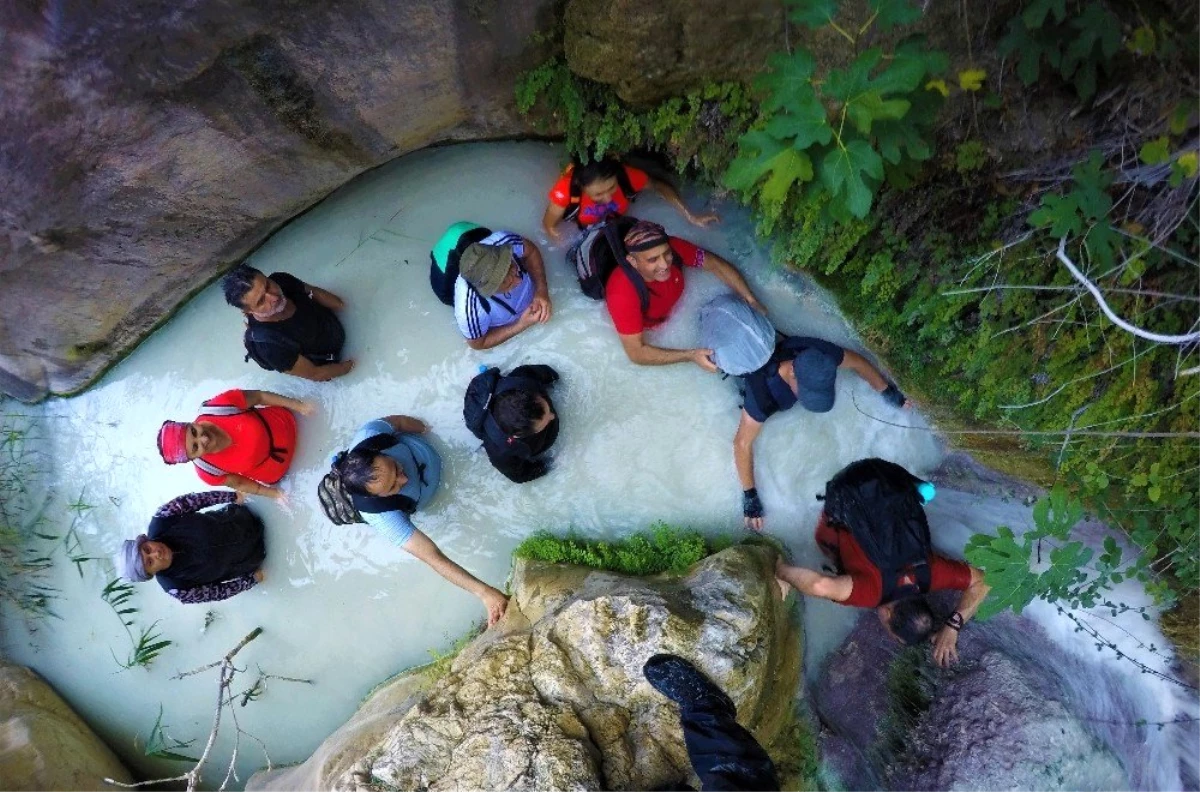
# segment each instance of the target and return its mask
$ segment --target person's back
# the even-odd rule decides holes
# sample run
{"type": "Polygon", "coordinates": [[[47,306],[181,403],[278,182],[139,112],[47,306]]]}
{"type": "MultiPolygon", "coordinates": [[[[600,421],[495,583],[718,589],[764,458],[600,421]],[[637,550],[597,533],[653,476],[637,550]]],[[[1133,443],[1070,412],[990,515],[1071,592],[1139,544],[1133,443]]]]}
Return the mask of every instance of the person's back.
{"type": "Polygon", "coordinates": [[[491,463],[498,471],[516,483],[524,483],[544,476],[550,467],[542,457],[556,441],[559,431],[559,421],[548,391],[558,379],[557,371],[547,365],[522,365],[504,377],[497,369],[487,369],[475,377],[468,388],[464,402],[464,419],[468,427],[480,439],[491,463]]]}

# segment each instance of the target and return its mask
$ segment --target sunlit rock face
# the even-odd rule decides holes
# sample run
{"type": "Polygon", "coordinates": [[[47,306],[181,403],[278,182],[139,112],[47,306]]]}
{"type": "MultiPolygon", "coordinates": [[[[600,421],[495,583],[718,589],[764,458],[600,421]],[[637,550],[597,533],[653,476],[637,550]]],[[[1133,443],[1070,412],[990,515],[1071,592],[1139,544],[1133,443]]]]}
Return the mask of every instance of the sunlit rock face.
{"type": "Polygon", "coordinates": [[[529,131],[512,104],[515,75],[545,59],[544,45],[531,43],[532,34],[553,24],[553,0],[497,0],[490,2],[355,0],[299,0],[287,3],[215,0],[181,3],[170,0],[49,0],[35,3],[5,3],[0,11],[0,67],[5,75],[0,100],[0,245],[0,391],[26,399],[79,388],[142,337],[190,294],[288,220],[366,169],[439,141],[500,137],[529,131]]]}
{"type": "Polygon", "coordinates": [[[73,710],[34,672],[22,666],[10,665],[0,660],[0,789],[89,790],[102,788],[106,777],[126,784],[132,781],[130,774],[114,754],[73,710]]]}
{"type": "Polygon", "coordinates": [[[736,701],[740,722],[768,744],[784,725],[799,683],[800,639],[773,580],[774,550],[743,546],[726,550],[699,563],[682,579],[638,579],[576,567],[518,562],[514,571],[512,603],[501,627],[478,638],[459,655],[447,676],[435,681],[421,672],[403,675],[382,688],[303,765],[251,778],[248,789],[368,789],[384,785],[405,789],[659,789],[689,778],[695,788],[675,707],[645,682],[640,667],[655,652],[672,652],[691,659],[736,701]]]}
{"type": "MultiPolygon", "coordinates": [[[[821,752],[827,773],[846,788],[971,790],[990,789],[1087,790],[1155,788],[1139,766],[1125,768],[1115,754],[1137,755],[1121,742],[1128,736],[1104,729],[1105,722],[1135,721],[1135,714],[1109,706],[1104,722],[1091,716],[1093,705],[1113,700],[1106,688],[1119,686],[1119,679],[1085,674],[1077,660],[1058,651],[1034,622],[1007,614],[967,625],[959,641],[960,661],[945,671],[931,665],[927,646],[903,651],[884,631],[874,613],[868,611],[838,650],[829,656],[812,697],[822,726],[821,752]]],[[[942,610],[952,609],[954,598],[940,597],[942,610]]]]}

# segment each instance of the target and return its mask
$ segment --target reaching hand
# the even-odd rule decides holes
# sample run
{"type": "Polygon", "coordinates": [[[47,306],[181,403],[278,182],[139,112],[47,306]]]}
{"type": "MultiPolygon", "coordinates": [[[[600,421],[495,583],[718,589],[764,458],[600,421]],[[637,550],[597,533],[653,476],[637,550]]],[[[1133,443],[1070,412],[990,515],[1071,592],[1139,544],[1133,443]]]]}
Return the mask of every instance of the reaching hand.
{"type": "Polygon", "coordinates": [[[958,638],[958,631],[946,625],[933,636],[933,659],[938,666],[945,668],[958,661],[958,655],[956,646],[958,638]]]}
{"type": "Polygon", "coordinates": [[[766,317],[767,311],[766,307],[755,298],[751,297],[749,301],[749,305],[755,310],[766,317]]]}
{"type": "Polygon", "coordinates": [[[257,569],[253,574],[254,579],[258,583],[262,583],[265,578],[265,574],[262,568],[257,569]]]}
{"type": "Polygon", "coordinates": [[[318,407],[315,402],[308,400],[294,400],[295,402],[293,409],[297,412],[307,417],[313,415],[318,407]]]}
{"type": "Polygon", "coordinates": [[[552,306],[548,295],[536,295],[533,300],[529,308],[533,313],[538,323],[545,323],[550,319],[552,312],[552,306]]]}
{"type": "Polygon", "coordinates": [[[508,598],[503,594],[494,588],[489,587],[480,597],[488,614],[488,628],[494,626],[503,616],[508,605],[508,598]]]}
{"type": "Polygon", "coordinates": [[[710,373],[718,373],[717,365],[712,361],[711,357],[713,353],[711,349],[702,348],[691,350],[691,357],[693,362],[704,370],[710,373]]]}
{"type": "Polygon", "coordinates": [[[745,527],[756,532],[761,532],[764,522],[764,516],[765,512],[756,488],[752,488],[743,491],[743,510],[745,527]]]}
{"type": "Polygon", "coordinates": [[[692,224],[699,227],[706,227],[719,221],[719,216],[715,213],[711,212],[695,215],[688,213],[687,220],[692,224]]]}
{"type": "Polygon", "coordinates": [[[235,503],[240,505],[245,503],[246,499],[246,494],[238,490],[235,494],[234,504],[235,503]]]}

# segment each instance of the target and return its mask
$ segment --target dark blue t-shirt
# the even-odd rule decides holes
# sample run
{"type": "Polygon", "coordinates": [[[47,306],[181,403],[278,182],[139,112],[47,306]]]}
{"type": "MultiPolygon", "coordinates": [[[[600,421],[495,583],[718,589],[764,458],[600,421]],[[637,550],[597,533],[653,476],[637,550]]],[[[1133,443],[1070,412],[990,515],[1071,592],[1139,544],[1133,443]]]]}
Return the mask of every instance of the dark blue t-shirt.
{"type": "Polygon", "coordinates": [[[793,357],[806,347],[826,353],[836,365],[840,366],[844,358],[844,349],[837,345],[822,339],[806,337],[786,337],[777,345],[776,354],[768,364],[745,377],[744,409],[751,418],[760,424],[777,412],[789,409],[797,403],[797,395],[778,372],[782,361],[778,359],[778,354],[785,345],[790,353],[785,359],[793,357]],[[756,392],[764,385],[774,403],[760,404],[756,392]]]}

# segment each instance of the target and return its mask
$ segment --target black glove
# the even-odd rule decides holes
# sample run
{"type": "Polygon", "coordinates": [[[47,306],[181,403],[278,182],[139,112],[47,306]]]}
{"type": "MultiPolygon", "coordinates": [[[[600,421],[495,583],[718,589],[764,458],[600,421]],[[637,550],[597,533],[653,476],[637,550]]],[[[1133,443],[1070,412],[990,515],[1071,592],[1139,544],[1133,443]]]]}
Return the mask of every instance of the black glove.
{"type": "Polygon", "coordinates": [[[745,517],[750,518],[760,518],[764,516],[764,511],[762,503],[755,487],[743,491],[743,512],[745,517]]]}
{"type": "Polygon", "coordinates": [[[888,387],[881,393],[882,397],[891,405],[897,407],[903,407],[907,399],[903,392],[894,384],[889,383],[888,387]]]}

